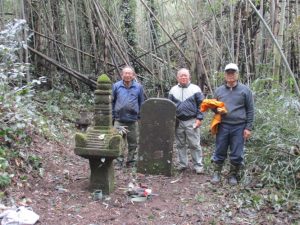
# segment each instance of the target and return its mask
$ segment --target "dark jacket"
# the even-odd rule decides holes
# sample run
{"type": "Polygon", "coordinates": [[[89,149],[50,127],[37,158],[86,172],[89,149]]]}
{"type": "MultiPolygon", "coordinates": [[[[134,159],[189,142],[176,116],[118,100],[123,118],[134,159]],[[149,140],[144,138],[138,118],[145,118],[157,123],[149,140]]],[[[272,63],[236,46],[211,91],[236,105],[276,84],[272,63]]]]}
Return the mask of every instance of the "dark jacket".
{"type": "Polygon", "coordinates": [[[122,80],[113,84],[112,91],[112,109],[113,119],[122,122],[132,122],[136,121],[140,118],[140,114],[141,104],[143,103],[144,99],[144,94],[142,85],[135,81],[132,82],[131,86],[127,88],[124,84],[122,80]]]}
{"type": "Polygon", "coordinates": [[[179,84],[172,87],[169,93],[169,94],[168,98],[176,104],[176,116],[179,120],[183,120],[185,121],[194,118],[201,120],[203,119],[203,115],[200,111],[199,107],[202,102],[204,98],[200,88],[199,86],[190,83],[188,86],[184,87],[180,86],[179,84]]]}
{"type": "Polygon", "coordinates": [[[238,124],[245,123],[248,130],[252,130],[253,123],[254,117],[254,106],[252,94],[251,90],[246,86],[238,82],[236,86],[232,88],[225,84],[217,88],[215,92],[215,98],[219,101],[224,102],[227,110],[227,114],[222,114],[222,123],[231,124],[238,124]]]}

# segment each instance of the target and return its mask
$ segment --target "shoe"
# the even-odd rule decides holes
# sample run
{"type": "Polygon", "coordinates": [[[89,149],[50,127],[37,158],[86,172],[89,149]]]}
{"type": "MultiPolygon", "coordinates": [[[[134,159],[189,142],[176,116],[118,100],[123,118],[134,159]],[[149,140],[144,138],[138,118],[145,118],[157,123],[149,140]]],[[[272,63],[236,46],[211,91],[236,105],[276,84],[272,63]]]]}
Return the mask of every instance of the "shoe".
{"type": "Polygon", "coordinates": [[[202,167],[195,167],[195,170],[196,174],[203,174],[204,172],[204,168],[202,167]]]}
{"type": "Polygon", "coordinates": [[[187,168],[188,167],[182,166],[181,165],[177,167],[177,170],[181,172],[185,171],[187,168]]]}
{"type": "Polygon", "coordinates": [[[217,184],[221,182],[221,173],[223,165],[223,163],[214,163],[216,162],[213,163],[214,171],[211,181],[212,184],[217,184]]]}
{"type": "Polygon", "coordinates": [[[229,177],[228,182],[231,186],[236,186],[238,182],[237,183],[237,179],[236,176],[233,175],[229,177]]]}
{"type": "Polygon", "coordinates": [[[237,179],[241,166],[242,165],[235,165],[231,163],[230,168],[228,182],[231,186],[236,186],[238,184],[238,180],[237,179]]]}
{"type": "Polygon", "coordinates": [[[215,171],[211,180],[212,185],[213,184],[217,184],[221,182],[221,175],[219,171],[216,171],[216,173],[215,171]]]}

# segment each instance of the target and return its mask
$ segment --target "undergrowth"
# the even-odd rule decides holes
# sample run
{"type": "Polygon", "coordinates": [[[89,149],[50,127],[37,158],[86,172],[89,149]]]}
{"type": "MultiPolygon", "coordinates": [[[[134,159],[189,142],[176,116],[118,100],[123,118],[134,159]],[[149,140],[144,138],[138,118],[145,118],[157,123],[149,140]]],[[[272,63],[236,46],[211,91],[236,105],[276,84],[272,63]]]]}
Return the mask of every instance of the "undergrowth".
{"type": "MultiPolygon", "coordinates": [[[[299,189],[300,181],[300,103],[296,96],[277,90],[273,90],[268,93],[265,92],[255,93],[255,112],[254,129],[252,132],[252,136],[245,146],[245,165],[242,175],[241,184],[243,188],[240,194],[237,194],[236,198],[246,199],[251,207],[258,208],[268,205],[276,210],[289,209],[300,209],[299,201],[300,193],[299,189]]],[[[210,158],[214,149],[214,136],[210,135],[208,127],[214,113],[208,112],[203,123],[201,140],[205,154],[204,161],[205,165],[209,170],[212,169],[210,158]]]]}
{"type": "MultiPolygon", "coordinates": [[[[90,107],[94,97],[90,94],[83,94],[79,97],[74,95],[70,89],[61,85],[60,90],[52,89],[48,91],[44,91],[39,87],[48,80],[43,76],[36,79],[27,79],[33,75],[30,72],[30,64],[22,63],[19,58],[20,52],[27,46],[22,42],[18,41],[18,37],[26,27],[26,22],[23,20],[16,20],[6,25],[4,30],[0,32],[0,126],[0,188],[4,188],[10,184],[12,180],[16,179],[16,168],[26,171],[35,172],[39,175],[43,174],[41,161],[41,157],[27,150],[31,147],[32,138],[37,135],[49,140],[60,141],[74,132],[75,127],[74,123],[80,110],[90,107]]],[[[26,175],[19,179],[26,180],[26,175]]]]}
{"type": "Polygon", "coordinates": [[[300,178],[300,103],[298,99],[290,94],[284,94],[274,89],[271,93],[258,95],[256,97],[255,108],[255,120],[254,129],[252,137],[246,146],[245,157],[246,165],[243,176],[243,183],[247,186],[258,188],[267,188],[272,191],[267,195],[264,194],[256,197],[272,204],[273,207],[281,209],[283,207],[290,208],[299,207],[299,201],[300,194],[299,190],[300,178]]]}

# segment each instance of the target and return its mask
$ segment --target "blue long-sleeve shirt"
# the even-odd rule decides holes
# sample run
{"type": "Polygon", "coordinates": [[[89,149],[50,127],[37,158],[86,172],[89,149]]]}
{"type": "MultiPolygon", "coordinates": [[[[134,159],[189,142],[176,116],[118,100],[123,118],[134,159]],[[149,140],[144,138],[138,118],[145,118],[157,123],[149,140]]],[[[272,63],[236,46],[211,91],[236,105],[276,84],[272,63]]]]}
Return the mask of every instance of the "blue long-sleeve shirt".
{"type": "Polygon", "coordinates": [[[122,122],[132,122],[137,121],[140,117],[140,112],[141,106],[144,101],[144,93],[142,85],[135,81],[132,81],[132,84],[128,87],[124,86],[123,80],[121,80],[113,84],[112,91],[112,109],[113,119],[122,122]]]}
{"type": "Polygon", "coordinates": [[[252,130],[253,126],[254,114],[254,106],[252,94],[251,90],[243,84],[238,82],[237,85],[231,88],[225,84],[219,87],[215,91],[215,98],[219,101],[224,102],[228,113],[222,115],[222,123],[233,124],[238,124],[245,123],[248,130],[252,130]]]}

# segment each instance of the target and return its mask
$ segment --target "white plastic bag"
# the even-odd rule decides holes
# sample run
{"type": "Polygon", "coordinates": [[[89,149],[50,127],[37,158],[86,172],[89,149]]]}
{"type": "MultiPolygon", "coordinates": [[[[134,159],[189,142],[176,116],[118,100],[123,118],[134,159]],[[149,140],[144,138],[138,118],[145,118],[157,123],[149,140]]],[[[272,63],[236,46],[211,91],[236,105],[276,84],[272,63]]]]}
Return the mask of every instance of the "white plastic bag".
{"type": "Polygon", "coordinates": [[[0,214],[0,218],[3,218],[1,222],[1,225],[34,225],[39,219],[39,215],[38,215],[30,209],[27,208],[23,206],[22,206],[15,209],[9,209],[0,214]]]}

